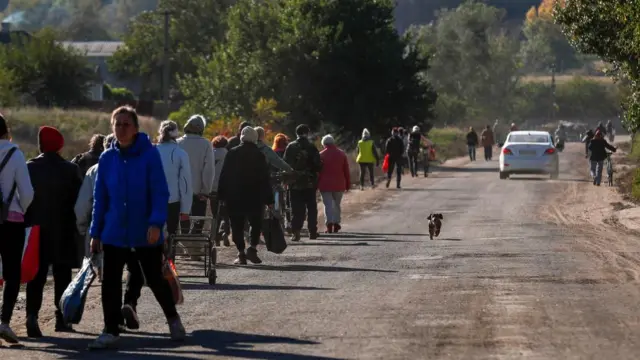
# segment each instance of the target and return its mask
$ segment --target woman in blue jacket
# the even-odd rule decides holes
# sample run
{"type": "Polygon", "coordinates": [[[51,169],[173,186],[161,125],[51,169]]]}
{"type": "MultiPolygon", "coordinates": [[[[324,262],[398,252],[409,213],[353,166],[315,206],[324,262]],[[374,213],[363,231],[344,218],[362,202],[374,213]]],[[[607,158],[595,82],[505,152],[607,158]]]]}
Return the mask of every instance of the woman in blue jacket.
{"type": "Polygon", "coordinates": [[[117,141],[100,157],[94,192],[94,202],[92,220],[90,231],[92,253],[103,251],[102,303],[106,330],[89,346],[93,349],[101,349],[114,346],[119,339],[122,298],[121,280],[125,263],[132,260],[139,262],[147,282],[167,318],[172,340],[184,340],[185,331],[175,307],[170,286],[163,276],[163,237],[162,230],[167,219],[167,206],[170,196],[168,186],[159,152],[153,145],[146,134],[139,132],[138,116],[133,108],[125,106],[115,110],[112,115],[111,124],[117,141]]]}

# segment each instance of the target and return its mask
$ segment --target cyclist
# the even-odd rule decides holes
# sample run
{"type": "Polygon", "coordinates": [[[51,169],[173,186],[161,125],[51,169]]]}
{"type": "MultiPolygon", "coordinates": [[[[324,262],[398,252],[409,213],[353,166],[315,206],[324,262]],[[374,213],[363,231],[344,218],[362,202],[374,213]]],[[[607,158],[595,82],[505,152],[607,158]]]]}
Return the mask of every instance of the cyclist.
{"type": "Polygon", "coordinates": [[[601,131],[596,129],[595,136],[591,141],[589,145],[590,155],[591,171],[591,175],[593,179],[593,185],[600,186],[602,175],[602,169],[604,160],[607,158],[607,149],[615,153],[617,149],[606,141],[601,131]]]}
{"type": "Polygon", "coordinates": [[[560,149],[564,148],[564,144],[566,141],[567,136],[566,131],[566,130],[563,124],[559,124],[558,127],[555,132],[555,136],[556,146],[560,149]]]}

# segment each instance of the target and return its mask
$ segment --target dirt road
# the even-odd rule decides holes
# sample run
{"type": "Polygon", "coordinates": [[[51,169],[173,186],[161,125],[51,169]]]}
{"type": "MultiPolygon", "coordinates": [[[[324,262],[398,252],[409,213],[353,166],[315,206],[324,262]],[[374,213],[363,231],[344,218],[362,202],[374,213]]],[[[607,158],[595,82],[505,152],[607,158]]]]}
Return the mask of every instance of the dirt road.
{"type": "MultiPolygon", "coordinates": [[[[345,233],[291,245],[282,256],[262,253],[264,265],[243,267],[219,266],[219,284],[211,289],[203,278],[184,278],[186,303],[179,310],[191,335],[185,345],[176,348],[165,336],[166,325],[149,290],[145,287],[139,308],[142,331],[123,337],[120,352],[88,353],[85,347],[102,328],[102,312],[96,301],[100,288],[94,287],[79,334],[26,343],[26,349],[1,349],[2,359],[88,358],[95,359],[178,359],[207,358],[290,359],[604,359],[635,359],[640,349],[640,268],[639,243],[635,237],[617,233],[616,228],[578,216],[584,209],[581,197],[598,198],[597,189],[583,179],[585,163],[578,144],[570,144],[561,157],[561,178],[553,181],[536,177],[498,180],[497,163],[480,161],[463,167],[443,169],[432,177],[406,180],[403,190],[388,190],[389,200],[372,209],[367,208],[344,224],[345,233]],[[429,241],[425,218],[431,211],[444,213],[444,226],[440,239],[429,241]]],[[[234,253],[228,249],[221,262],[230,263],[234,253]]],[[[44,327],[51,334],[51,322],[44,327]]]]}

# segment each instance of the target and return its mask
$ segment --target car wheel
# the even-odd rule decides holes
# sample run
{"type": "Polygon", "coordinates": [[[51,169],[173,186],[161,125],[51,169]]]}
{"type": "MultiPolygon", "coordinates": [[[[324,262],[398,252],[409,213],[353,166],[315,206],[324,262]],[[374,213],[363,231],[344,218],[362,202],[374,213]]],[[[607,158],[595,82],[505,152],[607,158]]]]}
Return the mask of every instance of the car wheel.
{"type": "Polygon", "coordinates": [[[500,172],[499,176],[501,180],[507,179],[509,178],[509,174],[505,172],[500,172]]]}

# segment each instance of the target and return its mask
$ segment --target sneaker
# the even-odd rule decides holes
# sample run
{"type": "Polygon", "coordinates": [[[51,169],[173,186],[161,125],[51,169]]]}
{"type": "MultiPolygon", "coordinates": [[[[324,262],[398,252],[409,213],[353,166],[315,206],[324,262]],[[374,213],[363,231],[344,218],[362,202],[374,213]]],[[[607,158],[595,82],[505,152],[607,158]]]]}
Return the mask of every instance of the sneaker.
{"type": "Polygon", "coordinates": [[[114,348],[119,340],[119,336],[117,336],[104,332],[88,346],[89,350],[102,350],[112,348],[114,348]]]}
{"type": "Polygon", "coordinates": [[[135,330],[139,329],[140,324],[139,323],[139,319],[136,310],[131,305],[127,304],[126,304],[122,307],[121,311],[126,325],[126,328],[133,330],[135,330]]]}
{"type": "Polygon", "coordinates": [[[18,344],[19,340],[17,336],[13,331],[8,324],[2,323],[4,324],[0,324],[0,338],[10,344],[18,344]]]}
{"type": "Polygon", "coordinates": [[[299,231],[294,231],[292,232],[291,241],[295,242],[299,242],[301,240],[300,231],[298,230],[299,231]]]}
{"type": "Polygon", "coordinates": [[[391,180],[392,179],[388,179],[386,183],[386,188],[389,188],[391,180]]]}
{"type": "Polygon", "coordinates": [[[255,247],[250,247],[247,249],[246,256],[246,260],[244,261],[248,260],[252,262],[254,264],[261,264],[262,262],[260,258],[258,257],[257,253],[257,249],[253,248],[255,247]]]}
{"type": "Polygon", "coordinates": [[[243,252],[239,252],[238,256],[234,262],[235,265],[247,265],[247,258],[245,253],[243,252]]]}
{"type": "Polygon", "coordinates": [[[174,319],[169,321],[169,328],[171,340],[176,341],[184,341],[186,337],[186,331],[181,321],[179,316],[178,316],[174,319]]]}

